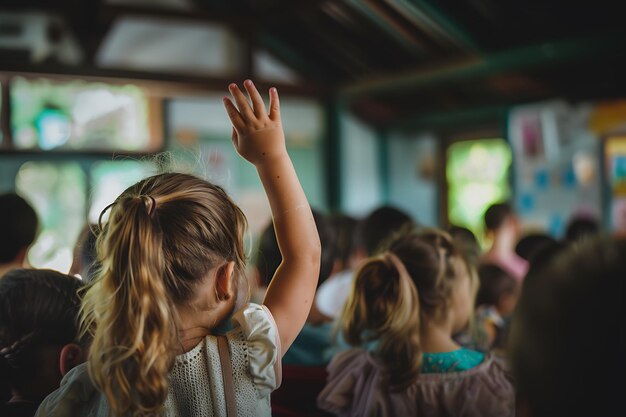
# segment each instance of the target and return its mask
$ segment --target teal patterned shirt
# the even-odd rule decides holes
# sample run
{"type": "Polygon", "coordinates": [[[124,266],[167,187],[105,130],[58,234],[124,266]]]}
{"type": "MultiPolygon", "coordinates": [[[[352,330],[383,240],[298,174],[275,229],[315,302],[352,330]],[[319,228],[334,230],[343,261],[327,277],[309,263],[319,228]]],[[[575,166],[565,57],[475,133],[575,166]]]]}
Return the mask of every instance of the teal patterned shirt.
{"type": "Polygon", "coordinates": [[[485,354],[477,351],[462,348],[451,352],[435,353],[423,353],[421,372],[426,374],[429,373],[446,373],[466,371],[475,367],[482,363],[485,358],[485,354]]]}

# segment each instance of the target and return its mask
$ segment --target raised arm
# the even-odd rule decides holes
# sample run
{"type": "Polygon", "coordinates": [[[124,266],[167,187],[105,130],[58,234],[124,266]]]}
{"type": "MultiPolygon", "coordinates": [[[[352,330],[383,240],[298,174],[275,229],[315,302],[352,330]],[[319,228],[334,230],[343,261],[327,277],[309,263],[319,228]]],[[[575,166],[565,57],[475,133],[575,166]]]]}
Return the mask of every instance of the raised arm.
{"type": "Polygon", "coordinates": [[[236,107],[228,97],[224,97],[224,104],[233,125],[233,143],[239,154],[255,166],[269,200],[278,243],[282,257],[282,262],[275,274],[267,291],[264,303],[271,312],[278,327],[283,353],[285,353],[303,327],[313,302],[319,273],[321,250],[319,238],[311,210],[286,149],[284,134],[281,121],[278,93],[275,88],[270,89],[270,110],[267,114],[262,98],[251,81],[247,80],[244,84],[252,103],[252,107],[236,84],[230,84],[229,90],[235,101],[236,107]]]}

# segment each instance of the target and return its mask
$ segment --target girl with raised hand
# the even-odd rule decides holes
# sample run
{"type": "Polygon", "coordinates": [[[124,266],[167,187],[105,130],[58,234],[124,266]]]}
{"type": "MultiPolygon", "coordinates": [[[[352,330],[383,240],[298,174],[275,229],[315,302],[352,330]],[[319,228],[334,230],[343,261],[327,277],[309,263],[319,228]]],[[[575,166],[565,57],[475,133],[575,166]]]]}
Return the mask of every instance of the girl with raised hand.
{"type": "Polygon", "coordinates": [[[270,89],[270,114],[253,84],[249,79],[244,84],[252,105],[234,83],[228,86],[236,104],[224,97],[224,104],[233,125],[233,143],[239,153],[256,167],[269,200],[283,260],[270,285],[263,305],[247,304],[243,239],[246,222],[244,215],[221,188],[190,175],[164,174],[142,180],[122,193],[111,206],[111,213],[98,239],[99,274],[85,296],[83,306],[83,327],[94,336],[87,365],[78,367],[65,378],[60,389],[48,397],[39,409],[38,416],[270,416],[270,393],[279,386],[281,378],[280,361],[304,324],[313,300],[320,263],[320,244],[312,214],[286,150],[276,89],[270,89]],[[214,335],[215,329],[232,316],[234,328],[223,337],[214,335]]]}
{"type": "Polygon", "coordinates": [[[471,311],[471,283],[470,270],[448,235],[441,232],[434,231],[421,234],[414,232],[397,238],[384,253],[367,261],[356,274],[351,294],[342,314],[341,325],[342,335],[353,348],[337,355],[328,367],[327,385],[318,397],[318,406],[339,416],[470,416],[514,416],[514,390],[501,360],[493,356],[462,348],[452,340],[452,335],[466,325],[471,311]]]}

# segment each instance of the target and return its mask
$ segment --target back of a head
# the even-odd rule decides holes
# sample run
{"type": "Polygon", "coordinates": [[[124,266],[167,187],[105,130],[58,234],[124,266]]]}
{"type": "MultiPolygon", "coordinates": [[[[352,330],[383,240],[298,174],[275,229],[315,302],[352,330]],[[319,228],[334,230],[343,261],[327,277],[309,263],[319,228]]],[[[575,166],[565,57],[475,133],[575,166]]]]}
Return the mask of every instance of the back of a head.
{"type": "Polygon", "coordinates": [[[545,233],[530,233],[521,238],[517,243],[515,249],[516,254],[526,261],[531,262],[536,255],[555,244],[558,243],[556,239],[545,233]]]}
{"type": "Polygon", "coordinates": [[[245,284],[245,256],[243,241],[246,225],[245,216],[220,187],[190,175],[173,173],[152,176],[126,189],[110,207],[110,215],[98,238],[98,260],[101,265],[100,271],[85,295],[83,308],[82,327],[94,334],[88,362],[90,374],[96,385],[105,395],[114,415],[151,415],[160,412],[168,391],[168,378],[178,343],[177,307],[189,303],[198,287],[213,269],[230,262],[234,263],[234,288],[245,284]]]}
{"type": "Polygon", "coordinates": [[[340,262],[343,267],[347,269],[349,266],[350,260],[354,252],[356,233],[358,222],[355,218],[344,214],[337,214],[329,217],[329,222],[335,233],[335,244],[336,260],[340,262]]]}
{"type": "Polygon", "coordinates": [[[530,411],[530,415],[536,417],[559,416],[622,415],[622,398],[626,385],[623,377],[626,366],[624,355],[626,348],[626,282],[626,241],[605,238],[587,242],[559,253],[545,265],[532,271],[526,278],[513,322],[510,344],[512,348],[512,361],[520,405],[530,411]]]}
{"type": "Polygon", "coordinates": [[[582,241],[586,239],[592,238],[600,233],[600,226],[596,220],[588,217],[574,217],[569,222],[566,228],[565,236],[565,240],[572,243],[582,241]]]}
{"type": "Polygon", "coordinates": [[[379,344],[376,353],[385,365],[389,375],[390,385],[405,386],[415,381],[421,367],[420,326],[423,320],[439,319],[446,314],[457,272],[455,262],[461,260],[450,237],[443,232],[433,231],[424,233],[412,232],[399,235],[390,243],[388,251],[367,261],[356,273],[352,291],[344,309],[341,320],[343,333],[348,343],[354,346],[361,346],[371,340],[378,340],[379,344]]]}
{"type": "Polygon", "coordinates": [[[270,283],[275,273],[282,261],[282,257],[278,244],[273,222],[271,221],[263,230],[259,238],[258,244],[255,256],[254,264],[257,270],[259,278],[259,284],[264,287],[267,287],[270,283]]]}
{"type": "Polygon", "coordinates": [[[22,393],[25,388],[39,380],[40,376],[49,372],[44,367],[39,354],[45,348],[56,347],[79,342],[79,317],[80,301],[78,293],[82,283],[76,278],[50,270],[15,269],[6,273],[0,283],[0,378],[4,384],[10,385],[15,393],[22,393]]]}
{"type": "Polygon", "coordinates": [[[464,256],[470,264],[475,265],[478,261],[481,254],[481,247],[472,231],[464,227],[452,225],[447,230],[449,234],[455,242],[456,245],[459,250],[464,256]]]}
{"type": "Polygon", "coordinates": [[[420,311],[422,315],[430,318],[437,319],[442,315],[446,314],[448,306],[459,271],[460,267],[464,268],[468,267],[450,235],[442,231],[434,229],[420,232],[414,232],[398,236],[389,246],[389,250],[398,256],[404,264],[418,291],[420,303],[420,311]]]}
{"type": "Polygon", "coordinates": [[[0,264],[9,263],[15,260],[21,250],[25,249],[32,244],[36,236],[38,225],[38,221],[37,216],[33,208],[22,198],[16,194],[10,193],[0,195],[0,229],[2,232],[2,237],[0,240],[0,264]]]}
{"type": "Polygon", "coordinates": [[[476,308],[482,305],[491,306],[497,306],[500,300],[503,295],[512,294],[516,293],[518,286],[517,281],[509,274],[497,265],[487,264],[483,264],[478,269],[478,273],[480,284],[476,298],[476,308]]]}
{"type": "Polygon", "coordinates": [[[485,230],[488,232],[493,232],[499,229],[514,212],[510,204],[508,203],[496,203],[489,206],[485,212],[484,216],[484,220],[485,230]]]}
{"type": "Polygon", "coordinates": [[[414,226],[414,222],[408,214],[394,207],[388,206],[383,206],[373,211],[359,223],[357,230],[357,240],[368,256],[375,255],[392,237],[396,233],[405,228],[414,226]]]}
{"type": "MultiPolygon", "coordinates": [[[[262,233],[260,238],[256,256],[255,265],[259,274],[260,284],[263,286],[268,286],[276,271],[282,261],[282,257],[276,236],[273,223],[271,221],[262,233]]],[[[332,271],[335,258],[335,233],[332,226],[327,217],[317,210],[312,210],[313,215],[320,240],[322,250],[320,266],[320,271],[318,279],[318,287],[329,277],[332,271]]]]}

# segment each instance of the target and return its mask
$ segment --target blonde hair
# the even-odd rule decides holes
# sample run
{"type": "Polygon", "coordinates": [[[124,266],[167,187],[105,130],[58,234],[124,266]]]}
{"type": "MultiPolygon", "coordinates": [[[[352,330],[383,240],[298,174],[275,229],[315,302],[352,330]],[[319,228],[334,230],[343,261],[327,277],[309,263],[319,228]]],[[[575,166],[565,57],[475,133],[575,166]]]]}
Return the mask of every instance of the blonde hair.
{"type": "Polygon", "coordinates": [[[343,310],[341,319],[343,334],[349,344],[359,346],[371,341],[380,341],[375,354],[387,370],[385,382],[389,387],[399,388],[415,380],[419,372],[420,363],[414,359],[419,355],[419,302],[416,290],[400,261],[391,253],[385,253],[366,262],[357,272],[351,293],[343,310]]]}
{"type": "Polygon", "coordinates": [[[350,295],[342,313],[340,330],[348,343],[353,346],[361,346],[372,341],[379,342],[373,354],[381,362],[387,372],[384,382],[390,390],[400,390],[417,381],[421,367],[422,351],[420,341],[420,329],[425,321],[446,319],[458,273],[457,261],[469,268],[455,247],[450,236],[443,232],[433,230],[420,233],[413,231],[396,236],[385,253],[369,260],[357,271],[350,295]]]}
{"type": "Polygon", "coordinates": [[[110,217],[103,227],[97,243],[98,260],[101,264],[99,273],[84,295],[81,315],[83,332],[92,333],[93,339],[88,361],[89,373],[96,386],[103,392],[114,415],[150,416],[159,414],[168,392],[168,376],[179,344],[176,307],[190,300],[196,287],[211,270],[222,263],[233,261],[235,265],[235,287],[244,279],[245,258],[243,246],[243,236],[246,226],[245,216],[221,188],[191,175],[173,173],[154,176],[141,181],[124,191],[111,206],[110,217]]]}

